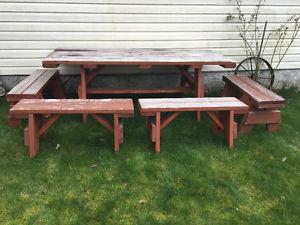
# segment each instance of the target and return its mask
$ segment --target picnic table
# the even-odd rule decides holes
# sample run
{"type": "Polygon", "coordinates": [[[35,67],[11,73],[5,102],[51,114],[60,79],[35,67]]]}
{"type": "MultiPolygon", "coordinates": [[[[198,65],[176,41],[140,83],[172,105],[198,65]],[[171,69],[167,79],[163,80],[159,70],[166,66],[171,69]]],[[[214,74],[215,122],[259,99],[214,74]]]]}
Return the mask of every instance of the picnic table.
{"type": "Polygon", "coordinates": [[[149,49],[142,48],[137,49],[56,49],[43,60],[43,67],[48,68],[56,68],[61,65],[81,65],[81,80],[78,89],[78,94],[80,99],[86,99],[88,94],[126,94],[159,93],[193,93],[195,97],[204,97],[204,91],[201,72],[203,65],[217,65],[226,68],[233,68],[237,65],[234,61],[212,51],[195,48],[149,49]],[[119,66],[122,65],[135,65],[142,69],[149,69],[153,66],[173,66],[177,68],[181,75],[180,87],[162,88],[157,89],[152,88],[124,89],[100,89],[89,87],[89,85],[101,71],[106,66],[119,66]],[[194,76],[190,73],[190,69],[193,70],[194,76]]]}

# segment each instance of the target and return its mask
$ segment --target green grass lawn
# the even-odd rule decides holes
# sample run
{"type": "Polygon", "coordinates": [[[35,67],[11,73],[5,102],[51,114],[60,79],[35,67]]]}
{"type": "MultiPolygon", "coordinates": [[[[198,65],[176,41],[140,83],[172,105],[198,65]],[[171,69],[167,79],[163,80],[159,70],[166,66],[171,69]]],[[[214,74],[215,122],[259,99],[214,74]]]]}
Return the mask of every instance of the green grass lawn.
{"type": "Polygon", "coordinates": [[[134,118],[124,120],[124,143],[117,158],[113,152],[113,136],[90,117],[87,124],[81,124],[81,116],[64,116],[49,131],[48,136],[40,141],[40,152],[34,160],[28,160],[27,149],[23,144],[23,128],[13,129],[6,126],[8,104],[1,99],[0,131],[0,224],[173,224],[226,224],[230,225],[239,224],[300,224],[300,95],[292,90],[282,92],[289,102],[283,110],[283,119],[282,130],[275,134],[268,134],[262,126],[256,127],[250,135],[240,135],[236,141],[236,149],[228,150],[223,143],[223,135],[214,136],[210,131],[211,122],[205,115],[200,123],[196,123],[192,113],[184,113],[162,131],[161,154],[155,154],[148,138],[144,119],[137,111],[134,118]]]}

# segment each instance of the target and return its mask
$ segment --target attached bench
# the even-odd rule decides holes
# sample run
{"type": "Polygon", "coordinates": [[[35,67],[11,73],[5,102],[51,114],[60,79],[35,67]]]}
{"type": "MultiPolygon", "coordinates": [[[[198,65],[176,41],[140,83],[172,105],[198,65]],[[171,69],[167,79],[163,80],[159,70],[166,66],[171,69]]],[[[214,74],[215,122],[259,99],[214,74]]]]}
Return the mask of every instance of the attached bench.
{"type": "MultiPolygon", "coordinates": [[[[37,69],[32,74],[28,76],[12,89],[7,95],[7,100],[12,108],[17,102],[18,102],[22,99],[42,99],[45,91],[49,91],[53,94],[56,99],[65,98],[64,91],[58,77],[58,71],[55,69],[37,69]]],[[[9,112],[9,118],[8,125],[12,127],[16,127],[16,126],[20,125],[21,119],[25,117],[22,115],[18,115],[17,117],[13,117],[9,112]]]]}
{"type": "Polygon", "coordinates": [[[60,116],[66,114],[90,114],[101,124],[110,131],[114,133],[114,147],[116,154],[119,150],[119,146],[123,141],[123,125],[122,118],[127,117],[132,117],[134,112],[133,100],[129,99],[50,99],[46,100],[42,99],[23,99],[10,109],[13,115],[24,115],[28,116],[28,126],[24,132],[24,139],[25,145],[29,147],[29,157],[31,158],[35,157],[39,149],[39,137],[45,135],[47,131],[60,116]],[[110,124],[108,120],[103,117],[102,114],[113,114],[113,125],[110,124]],[[44,116],[47,115],[47,118],[44,116]]]}
{"type": "Polygon", "coordinates": [[[239,133],[245,133],[250,132],[255,124],[266,124],[266,127],[269,132],[274,132],[280,130],[281,118],[281,114],[280,109],[285,105],[285,99],[264,87],[258,83],[245,76],[224,76],[223,79],[225,83],[225,86],[222,92],[221,96],[233,96],[237,98],[245,103],[249,106],[249,112],[243,115],[243,119],[239,127],[239,133]]]}
{"type": "Polygon", "coordinates": [[[155,151],[160,153],[160,140],[161,130],[169,124],[173,120],[178,116],[180,112],[192,111],[197,112],[202,111],[206,111],[213,121],[218,127],[224,131],[225,141],[228,147],[230,148],[234,147],[234,115],[235,111],[247,110],[248,106],[242,102],[235,98],[229,97],[222,98],[172,98],[150,99],[139,99],[139,104],[140,110],[142,115],[147,117],[147,125],[149,130],[151,140],[155,143],[155,151]],[[166,115],[161,115],[163,113],[166,115]]]}

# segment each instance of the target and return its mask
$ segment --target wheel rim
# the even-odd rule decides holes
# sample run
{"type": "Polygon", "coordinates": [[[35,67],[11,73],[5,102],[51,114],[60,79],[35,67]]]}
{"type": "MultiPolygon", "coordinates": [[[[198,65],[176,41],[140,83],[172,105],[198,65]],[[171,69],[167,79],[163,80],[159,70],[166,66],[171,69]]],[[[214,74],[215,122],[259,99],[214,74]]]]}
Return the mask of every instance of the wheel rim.
{"type": "Polygon", "coordinates": [[[274,82],[274,72],[272,67],[269,62],[264,59],[260,57],[250,57],[241,61],[237,66],[234,72],[234,74],[245,75],[249,77],[264,86],[270,89],[271,89],[274,82]]]}

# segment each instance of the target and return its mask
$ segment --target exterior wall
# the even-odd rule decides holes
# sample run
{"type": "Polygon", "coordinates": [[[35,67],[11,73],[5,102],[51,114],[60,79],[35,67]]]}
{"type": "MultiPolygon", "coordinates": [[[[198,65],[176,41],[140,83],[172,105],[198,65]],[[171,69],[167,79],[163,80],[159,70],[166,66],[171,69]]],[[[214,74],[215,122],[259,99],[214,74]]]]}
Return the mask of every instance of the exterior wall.
{"type": "MultiPolygon", "coordinates": [[[[201,47],[214,50],[238,61],[245,57],[241,47],[242,43],[236,32],[235,24],[226,23],[226,15],[234,11],[232,4],[233,0],[118,0],[5,0],[0,3],[0,75],[7,75],[28,74],[41,65],[41,59],[55,48],[60,47],[94,48],[101,47],[111,48],[116,47],[128,48],[133,47],[149,47],[153,48],[180,47],[201,47]]],[[[300,12],[300,1],[292,0],[266,0],[265,6],[262,8],[261,27],[266,19],[269,23],[271,28],[285,21],[292,15],[300,12]]],[[[297,38],[281,66],[282,69],[291,68],[300,68],[300,42],[297,38]]],[[[243,0],[246,4],[245,10],[250,13],[255,8],[256,0],[243,0]]],[[[79,71],[72,68],[64,68],[61,73],[72,74],[79,71]]],[[[207,67],[206,70],[220,70],[220,68],[207,67]]],[[[266,49],[267,54],[271,54],[271,49],[266,49]]],[[[128,71],[135,72],[135,68],[128,71]]],[[[276,42],[270,41],[273,46],[276,42]]]]}

